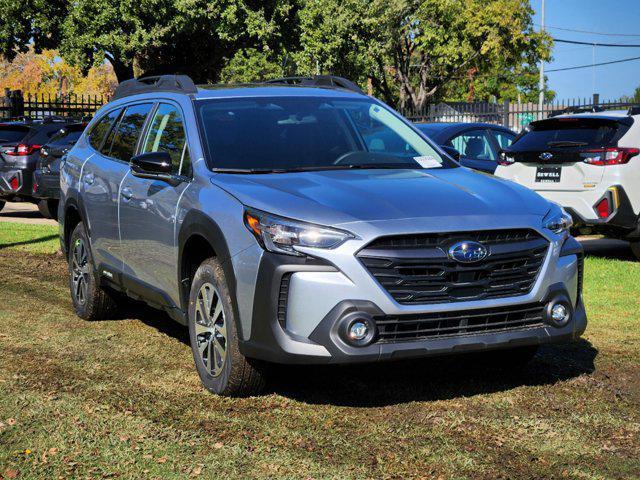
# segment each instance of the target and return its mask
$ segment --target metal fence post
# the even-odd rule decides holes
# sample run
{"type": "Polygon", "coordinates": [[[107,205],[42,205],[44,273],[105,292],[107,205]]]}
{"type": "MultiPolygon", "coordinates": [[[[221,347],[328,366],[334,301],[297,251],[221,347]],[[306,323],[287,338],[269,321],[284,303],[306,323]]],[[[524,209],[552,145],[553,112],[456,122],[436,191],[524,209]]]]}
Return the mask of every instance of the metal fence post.
{"type": "Polygon", "coordinates": [[[596,106],[599,104],[599,95],[598,93],[594,93],[593,96],[593,105],[596,106]]]}
{"type": "Polygon", "coordinates": [[[510,107],[510,103],[508,99],[505,99],[503,103],[502,122],[503,126],[507,128],[510,128],[510,116],[509,111],[510,107]]]}

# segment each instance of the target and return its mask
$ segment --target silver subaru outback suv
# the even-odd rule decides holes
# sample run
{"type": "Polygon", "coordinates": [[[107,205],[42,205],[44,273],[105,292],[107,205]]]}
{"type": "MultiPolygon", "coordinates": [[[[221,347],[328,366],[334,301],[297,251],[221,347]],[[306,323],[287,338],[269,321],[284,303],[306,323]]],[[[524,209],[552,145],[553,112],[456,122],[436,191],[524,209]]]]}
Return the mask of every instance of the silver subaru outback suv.
{"type": "Polygon", "coordinates": [[[161,76],[123,82],[110,103],[101,108],[64,161],[61,170],[60,230],[62,247],[68,255],[71,296],[76,313],[85,320],[109,317],[124,294],[166,311],[174,319],[188,326],[196,368],[206,389],[223,395],[249,395],[262,388],[267,363],[323,364],[379,361],[474,351],[501,350],[509,364],[529,360],[540,344],[575,340],[587,328],[582,296],[582,248],[569,233],[571,219],[559,206],[514,183],[462,168],[409,122],[380,101],[363,94],[355,84],[337,77],[290,78],[254,85],[196,87],[187,76],[161,76]]]}

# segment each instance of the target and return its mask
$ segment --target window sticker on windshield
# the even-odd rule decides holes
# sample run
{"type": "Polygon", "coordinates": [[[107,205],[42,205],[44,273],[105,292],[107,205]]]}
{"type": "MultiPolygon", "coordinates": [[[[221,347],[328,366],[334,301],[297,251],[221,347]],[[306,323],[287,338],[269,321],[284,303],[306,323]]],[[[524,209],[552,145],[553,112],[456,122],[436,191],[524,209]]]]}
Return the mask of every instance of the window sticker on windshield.
{"type": "Polygon", "coordinates": [[[442,166],[441,163],[432,156],[426,155],[428,156],[419,156],[413,157],[414,160],[419,163],[422,168],[439,168],[442,166]]]}

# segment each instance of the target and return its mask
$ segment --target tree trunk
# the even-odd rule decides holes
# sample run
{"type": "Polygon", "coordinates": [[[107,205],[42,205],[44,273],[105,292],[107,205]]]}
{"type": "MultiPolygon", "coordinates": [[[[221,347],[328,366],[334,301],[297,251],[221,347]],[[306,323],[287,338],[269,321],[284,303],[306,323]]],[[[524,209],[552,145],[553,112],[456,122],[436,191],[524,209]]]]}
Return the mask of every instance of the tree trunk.
{"type": "Polygon", "coordinates": [[[119,83],[120,83],[126,80],[134,78],[134,71],[132,63],[128,65],[108,55],[107,58],[112,65],[117,79],[119,83]]]}

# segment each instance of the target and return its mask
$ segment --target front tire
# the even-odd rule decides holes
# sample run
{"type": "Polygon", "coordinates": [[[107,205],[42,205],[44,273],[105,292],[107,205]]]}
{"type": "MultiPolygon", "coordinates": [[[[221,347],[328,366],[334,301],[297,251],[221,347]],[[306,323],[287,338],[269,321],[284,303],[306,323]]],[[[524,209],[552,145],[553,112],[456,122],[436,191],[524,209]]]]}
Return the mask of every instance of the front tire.
{"type": "Polygon", "coordinates": [[[190,342],[197,371],[205,388],[214,393],[226,396],[247,396],[259,393],[264,386],[263,373],[257,369],[257,362],[249,360],[240,353],[237,329],[232,304],[223,269],[214,257],[204,261],[197,270],[194,276],[190,292],[188,316],[190,342]]]}
{"type": "Polygon", "coordinates": [[[1,212],[4,207],[6,203],[4,200],[0,200],[0,210],[1,212]]]}
{"type": "Polygon", "coordinates": [[[117,309],[117,305],[112,295],[105,289],[100,286],[95,271],[88,237],[84,226],[81,221],[75,228],[71,236],[68,255],[69,277],[69,282],[73,306],[77,315],[86,320],[94,320],[111,318],[117,309]]]}
{"type": "Polygon", "coordinates": [[[640,240],[635,240],[637,241],[632,241],[631,240],[630,245],[632,252],[638,261],[639,259],[640,261],[640,240]]]}

